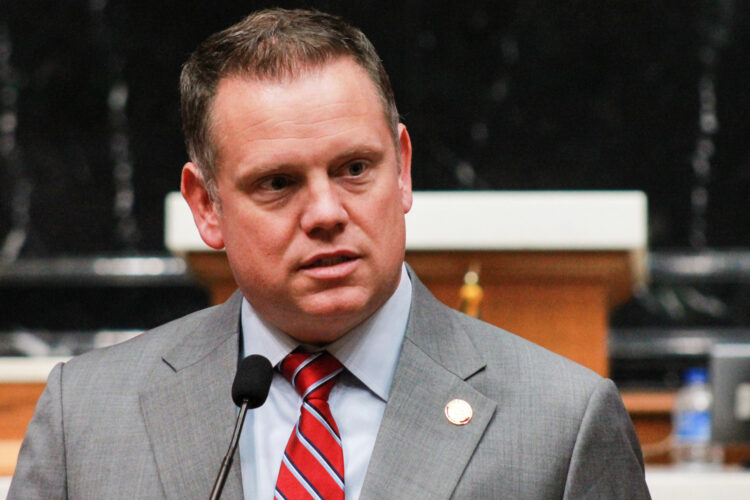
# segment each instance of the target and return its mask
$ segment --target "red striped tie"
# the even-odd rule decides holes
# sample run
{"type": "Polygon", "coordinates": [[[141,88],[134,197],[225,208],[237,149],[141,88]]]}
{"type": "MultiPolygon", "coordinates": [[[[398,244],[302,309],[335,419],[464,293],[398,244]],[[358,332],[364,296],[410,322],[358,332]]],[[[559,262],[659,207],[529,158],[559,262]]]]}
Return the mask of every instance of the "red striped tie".
{"type": "Polygon", "coordinates": [[[286,357],[280,366],[280,371],[292,384],[303,399],[299,420],[292,432],[283,455],[275,491],[275,498],[282,500],[312,499],[343,500],[345,496],[344,489],[344,461],[339,432],[329,408],[328,397],[337,377],[343,369],[342,365],[332,356],[326,352],[311,353],[293,352],[286,357]]]}

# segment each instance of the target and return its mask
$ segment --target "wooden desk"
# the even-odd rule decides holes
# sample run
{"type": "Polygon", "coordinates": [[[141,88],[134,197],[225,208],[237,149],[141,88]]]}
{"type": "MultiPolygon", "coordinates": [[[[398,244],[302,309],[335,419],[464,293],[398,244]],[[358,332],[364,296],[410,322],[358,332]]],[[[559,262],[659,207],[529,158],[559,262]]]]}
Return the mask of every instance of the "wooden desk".
{"type": "Polygon", "coordinates": [[[35,409],[36,403],[44,388],[45,383],[4,383],[0,384],[0,428],[0,476],[7,476],[12,475],[20,446],[27,427],[35,409]]]}
{"type": "MultiPolygon", "coordinates": [[[[669,448],[669,439],[671,432],[671,412],[676,395],[674,391],[623,391],[621,395],[624,403],[630,415],[643,450],[644,458],[649,464],[665,464],[670,463],[669,448]]],[[[742,445],[725,446],[724,455],[724,463],[729,464],[740,464],[750,462],[750,446],[742,445]]]]}
{"type": "Polygon", "coordinates": [[[63,357],[52,357],[48,358],[0,358],[0,424],[0,476],[7,476],[12,475],[21,443],[36,406],[38,399],[44,388],[47,377],[54,365],[67,359],[63,357]]]}
{"type": "Polygon", "coordinates": [[[671,432],[671,412],[676,395],[674,391],[623,391],[621,395],[624,403],[630,415],[643,450],[644,458],[647,463],[658,464],[670,463],[669,448],[669,440],[671,432]]]}

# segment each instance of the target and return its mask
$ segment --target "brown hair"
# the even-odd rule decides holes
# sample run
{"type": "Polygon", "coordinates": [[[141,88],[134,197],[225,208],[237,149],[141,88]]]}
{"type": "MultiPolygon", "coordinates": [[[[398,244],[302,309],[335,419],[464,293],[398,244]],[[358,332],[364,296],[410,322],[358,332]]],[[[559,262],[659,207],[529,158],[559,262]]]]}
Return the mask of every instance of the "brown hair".
{"type": "Polygon", "coordinates": [[[211,139],[211,106],[220,80],[229,76],[274,80],[297,77],[304,69],[320,66],[340,57],[350,57],[366,72],[376,88],[383,105],[386,121],[397,145],[397,130],[399,119],[394,96],[388,76],[372,44],[361,31],[336,16],[312,10],[267,9],[256,12],[226,29],[210,36],[198,46],[183,66],[180,81],[181,107],[184,136],[189,157],[200,169],[205,185],[212,199],[216,200],[215,166],[215,152],[211,139]]]}

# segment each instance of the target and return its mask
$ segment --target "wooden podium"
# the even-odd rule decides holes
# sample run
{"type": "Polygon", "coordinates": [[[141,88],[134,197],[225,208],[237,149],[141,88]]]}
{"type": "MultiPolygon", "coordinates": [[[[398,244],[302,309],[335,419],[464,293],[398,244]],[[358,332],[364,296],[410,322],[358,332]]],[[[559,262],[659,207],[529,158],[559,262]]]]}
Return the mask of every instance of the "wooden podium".
{"type": "Polygon", "coordinates": [[[607,339],[608,319],[611,308],[627,299],[633,282],[629,255],[625,252],[446,252],[409,252],[406,259],[418,275],[438,299],[450,306],[457,307],[461,281],[466,270],[470,268],[481,268],[480,282],[484,292],[481,308],[481,318],[530,340],[606,376],[608,372],[607,339]]]}
{"type": "MultiPolygon", "coordinates": [[[[511,331],[590,368],[603,375],[608,375],[607,348],[608,317],[612,308],[629,298],[633,287],[645,281],[646,217],[646,196],[638,192],[415,192],[413,210],[407,216],[407,261],[430,290],[447,305],[457,307],[464,274],[470,269],[478,269],[484,296],[481,307],[482,319],[511,331]]],[[[211,251],[201,242],[186,206],[178,192],[167,198],[166,244],[170,250],[185,255],[195,275],[210,289],[215,304],[224,301],[236,288],[224,253],[211,251]]]]}

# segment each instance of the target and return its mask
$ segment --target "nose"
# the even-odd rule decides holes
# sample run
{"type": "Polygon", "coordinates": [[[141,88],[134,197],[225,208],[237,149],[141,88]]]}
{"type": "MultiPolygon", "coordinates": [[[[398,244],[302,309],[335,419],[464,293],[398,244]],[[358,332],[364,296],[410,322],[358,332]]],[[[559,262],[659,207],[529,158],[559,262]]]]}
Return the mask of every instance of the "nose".
{"type": "Polygon", "coordinates": [[[349,219],[349,215],[333,182],[328,177],[324,179],[319,179],[312,182],[308,185],[308,197],[300,222],[302,230],[312,237],[328,239],[342,231],[349,219]]]}

